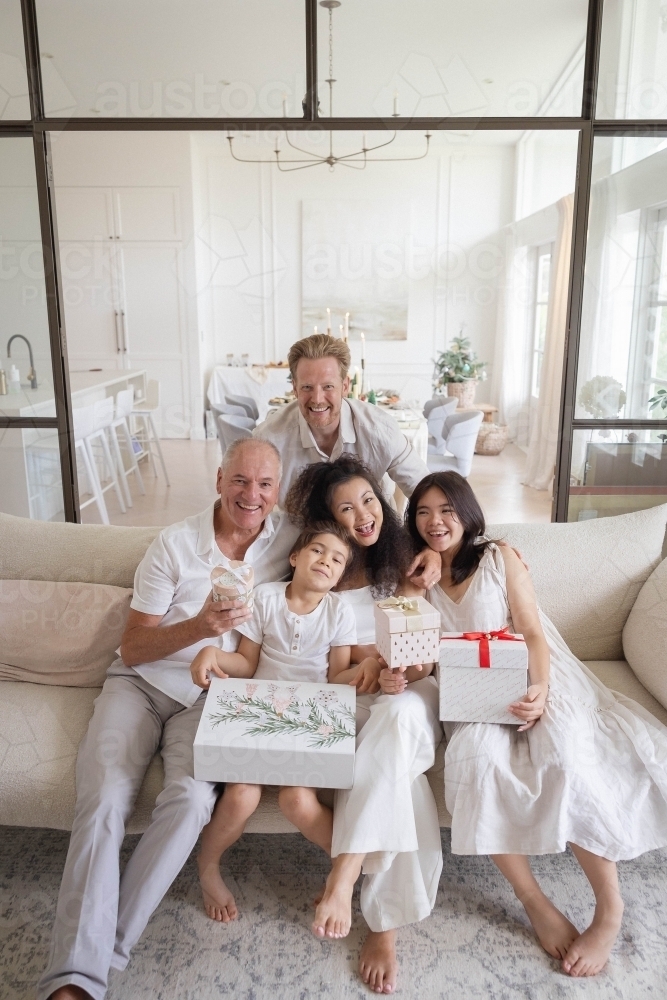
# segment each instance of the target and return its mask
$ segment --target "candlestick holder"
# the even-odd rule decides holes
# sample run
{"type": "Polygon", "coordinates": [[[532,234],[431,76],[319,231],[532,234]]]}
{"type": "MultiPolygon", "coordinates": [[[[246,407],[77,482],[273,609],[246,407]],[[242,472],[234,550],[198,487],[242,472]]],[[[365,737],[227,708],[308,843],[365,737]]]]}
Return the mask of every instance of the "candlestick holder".
{"type": "Polygon", "coordinates": [[[366,363],[365,358],[361,357],[361,378],[360,395],[363,395],[365,391],[365,371],[366,363]]]}

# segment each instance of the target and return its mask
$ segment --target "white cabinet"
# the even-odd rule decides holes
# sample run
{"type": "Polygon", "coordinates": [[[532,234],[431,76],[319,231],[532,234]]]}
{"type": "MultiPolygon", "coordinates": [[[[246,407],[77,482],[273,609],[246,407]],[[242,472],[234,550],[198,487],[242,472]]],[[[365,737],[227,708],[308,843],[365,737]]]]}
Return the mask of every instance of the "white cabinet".
{"type": "Polygon", "coordinates": [[[57,213],[70,370],[97,368],[141,368],[160,383],[160,410],[155,417],[160,436],[189,438],[193,421],[189,395],[189,362],[187,346],[187,316],[182,261],[183,252],[178,188],[156,187],[105,188],[101,187],[63,187],[56,190],[57,213]]]}

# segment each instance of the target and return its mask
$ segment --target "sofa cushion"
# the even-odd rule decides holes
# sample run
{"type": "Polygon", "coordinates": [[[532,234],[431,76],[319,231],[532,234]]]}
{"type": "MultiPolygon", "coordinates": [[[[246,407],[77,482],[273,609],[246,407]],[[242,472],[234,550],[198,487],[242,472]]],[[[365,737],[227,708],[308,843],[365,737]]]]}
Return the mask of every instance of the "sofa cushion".
{"type": "Polygon", "coordinates": [[[661,560],[667,520],[667,504],[628,514],[573,523],[531,523],[488,526],[487,532],[491,538],[504,538],[520,550],[530,569],[540,606],[554,624],[577,657],[583,660],[621,660],[623,656],[622,633],[626,621],[641,588],[661,560]]]}
{"type": "Polygon", "coordinates": [[[135,570],[153,539],[162,529],[158,527],[127,527],[108,525],[88,525],[52,522],[42,522],[0,513],[0,578],[90,582],[128,588],[133,586],[135,570]]]}
{"type": "Polygon", "coordinates": [[[11,680],[64,686],[99,687],[103,684],[107,669],[115,658],[125,625],[132,593],[130,589],[102,585],[29,580],[0,580],[0,633],[3,637],[0,652],[0,680],[11,680]]]}
{"type": "Polygon", "coordinates": [[[623,632],[623,646],[626,659],[643,686],[667,709],[667,560],[663,560],[651,575],[642,588],[630,613],[623,632]]]}
{"type": "MultiPolygon", "coordinates": [[[[73,821],[75,798],[75,768],[78,746],[86,731],[99,690],[90,688],[45,687],[17,682],[1,682],[0,687],[0,824],[70,830],[73,821]]],[[[139,833],[145,829],[163,783],[162,759],[157,754],[148,769],[127,828],[127,833],[139,833]]]]}
{"type": "Polygon", "coordinates": [[[602,661],[587,661],[585,665],[591,670],[606,687],[633,700],[667,727],[667,711],[646,689],[635,675],[629,664],[625,660],[613,661],[606,660],[602,661]]]}

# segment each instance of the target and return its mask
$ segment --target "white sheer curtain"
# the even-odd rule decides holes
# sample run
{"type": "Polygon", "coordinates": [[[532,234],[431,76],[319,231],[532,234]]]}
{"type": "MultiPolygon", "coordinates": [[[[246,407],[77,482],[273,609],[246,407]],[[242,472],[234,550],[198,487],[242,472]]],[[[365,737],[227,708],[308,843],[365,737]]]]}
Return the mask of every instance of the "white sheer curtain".
{"type": "Polygon", "coordinates": [[[521,244],[517,223],[505,228],[504,271],[499,288],[498,317],[490,389],[491,400],[499,407],[499,423],[508,425],[509,439],[515,440],[527,426],[528,414],[526,387],[529,377],[529,362],[525,348],[526,338],[529,334],[528,297],[530,287],[529,274],[529,247],[521,244]]]}
{"type": "Polygon", "coordinates": [[[573,195],[568,195],[558,201],[558,227],[551,264],[551,277],[544,350],[540,381],[540,391],[531,431],[524,484],[543,491],[552,488],[554,474],[558,433],[564,345],[567,318],[566,314],[568,297],[574,200],[573,195]]]}

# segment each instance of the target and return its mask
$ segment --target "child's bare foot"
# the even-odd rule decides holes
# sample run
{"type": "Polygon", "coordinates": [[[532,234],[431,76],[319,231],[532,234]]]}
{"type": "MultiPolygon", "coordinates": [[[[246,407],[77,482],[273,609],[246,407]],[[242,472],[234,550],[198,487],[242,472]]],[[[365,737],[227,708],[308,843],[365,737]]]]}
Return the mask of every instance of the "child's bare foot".
{"type": "Polygon", "coordinates": [[[573,977],[593,976],[600,972],[607,961],[620,929],[624,905],[620,895],[616,889],[610,888],[608,892],[599,896],[596,904],[595,915],[589,928],[576,938],[567,951],[563,961],[563,969],[573,977]]]}
{"type": "Polygon", "coordinates": [[[82,988],[72,984],[60,988],[50,995],[49,1000],[92,1000],[91,996],[82,988]]]}
{"type": "Polygon", "coordinates": [[[313,906],[316,907],[319,905],[323,898],[324,894],[326,890],[326,883],[318,892],[313,901],[313,906]]]}
{"type": "Polygon", "coordinates": [[[235,920],[238,916],[238,911],[232,894],[221,877],[218,863],[204,862],[198,858],[199,877],[203,895],[204,906],[207,914],[211,919],[225,923],[235,920]]]}
{"type": "Polygon", "coordinates": [[[355,883],[360,873],[363,856],[341,855],[336,860],[327,880],[323,895],[317,906],[312,928],[313,934],[320,938],[341,938],[348,935],[351,925],[351,901],[355,883]]]}
{"type": "Polygon", "coordinates": [[[389,994],[394,992],[396,985],[398,966],[395,947],[396,937],[395,930],[383,932],[375,932],[369,931],[361,951],[359,963],[359,973],[362,979],[373,992],[389,994]]]}
{"type": "Polygon", "coordinates": [[[546,952],[556,959],[564,959],[571,945],[579,935],[578,930],[555,906],[540,889],[537,888],[520,897],[520,901],[524,907],[538,939],[546,952]]]}

